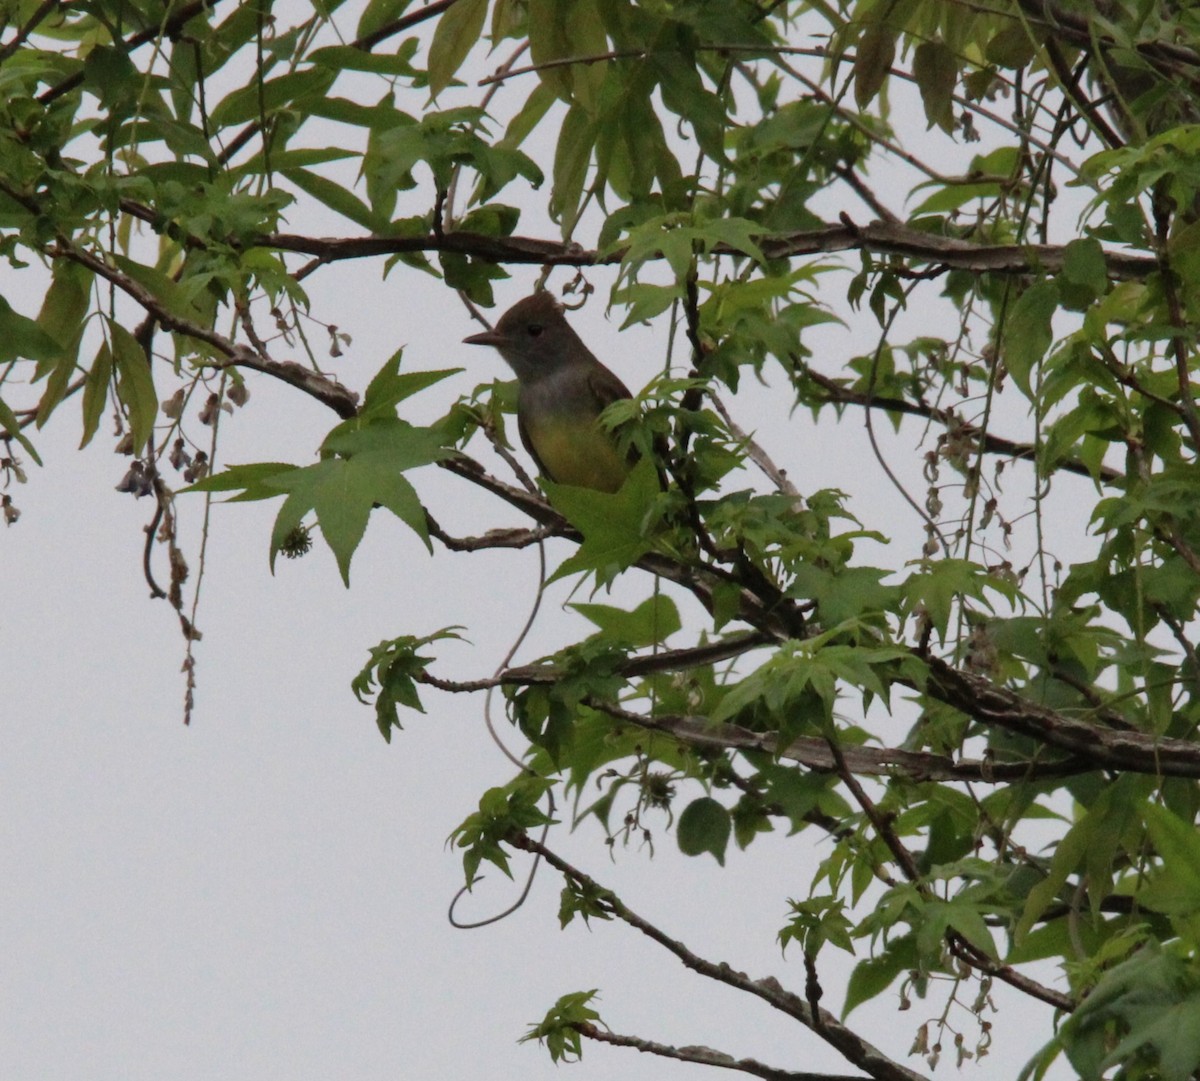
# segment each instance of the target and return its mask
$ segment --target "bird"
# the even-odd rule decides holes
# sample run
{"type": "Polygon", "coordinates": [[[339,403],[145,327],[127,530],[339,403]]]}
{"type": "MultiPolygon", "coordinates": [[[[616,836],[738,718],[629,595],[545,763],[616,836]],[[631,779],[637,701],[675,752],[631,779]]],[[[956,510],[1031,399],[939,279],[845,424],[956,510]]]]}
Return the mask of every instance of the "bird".
{"type": "Polygon", "coordinates": [[[517,418],[520,439],[542,475],[553,482],[613,493],[619,489],[637,460],[636,453],[626,454],[619,449],[613,437],[599,422],[600,413],[613,402],[633,397],[624,382],[594,356],[566,320],[562,306],[550,292],[541,289],[510,307],[492,329],[464,338],[464,344],[493,346],[510,366],[518,379],[517,418]]]}

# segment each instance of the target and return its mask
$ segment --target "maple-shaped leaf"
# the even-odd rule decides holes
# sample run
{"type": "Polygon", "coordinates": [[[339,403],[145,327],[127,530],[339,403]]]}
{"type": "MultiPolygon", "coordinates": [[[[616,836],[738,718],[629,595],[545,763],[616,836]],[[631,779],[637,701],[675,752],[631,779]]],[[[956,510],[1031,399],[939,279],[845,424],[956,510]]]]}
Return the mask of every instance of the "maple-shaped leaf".
{"type": "Polygon", "coordinates": [[[551,502],[583,536],[579,549],[549,577],[550,582],[579,572],[593,571],[601,584],[608,584],[619,573],[653,548],[653,533],[648,518],[660,492],[659,479],[653,463],[644,457],[634,468],[618,491],[610,494],[591,489],[542,481],[551,502]]]}

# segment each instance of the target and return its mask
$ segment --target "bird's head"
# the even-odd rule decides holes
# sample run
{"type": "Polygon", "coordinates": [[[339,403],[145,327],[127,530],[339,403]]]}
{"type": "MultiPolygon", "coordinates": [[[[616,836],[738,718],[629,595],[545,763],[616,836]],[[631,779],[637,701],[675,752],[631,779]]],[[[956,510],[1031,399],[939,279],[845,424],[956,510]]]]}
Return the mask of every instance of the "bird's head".
{"type": "Polygon", "coordinates": [[[551,373],[582,350],[586,355],[586,348],[565,319],[562,307],[550,292],[539,291],[520,301],[503,314],[494,328],[465,338],[463,343],[492,346],[497,349],[522,382],[534,381],[551,373]]]}

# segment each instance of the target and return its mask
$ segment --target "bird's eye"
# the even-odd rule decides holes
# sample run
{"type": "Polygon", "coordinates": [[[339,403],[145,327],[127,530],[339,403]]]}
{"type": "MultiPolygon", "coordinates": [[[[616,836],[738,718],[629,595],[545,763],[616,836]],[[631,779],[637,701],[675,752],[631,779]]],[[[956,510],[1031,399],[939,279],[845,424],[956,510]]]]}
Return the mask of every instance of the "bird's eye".
{"type": "Polygon", "coordinates": [[[538,337],[543,331],[543,326],[539,324],[530,324],[528,327],[528,334],[532,337],[538,337]]]}

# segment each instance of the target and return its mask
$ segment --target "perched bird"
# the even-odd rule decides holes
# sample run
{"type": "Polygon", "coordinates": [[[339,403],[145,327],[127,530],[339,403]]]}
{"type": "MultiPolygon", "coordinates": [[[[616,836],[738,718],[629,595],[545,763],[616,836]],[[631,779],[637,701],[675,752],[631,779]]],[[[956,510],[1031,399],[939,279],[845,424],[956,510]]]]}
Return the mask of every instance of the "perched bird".
{"type": "Polygon", "coordinates": [[[625,480],[635,460],[621,453],[612,436],[598,421],[599,414],[612,402],[632,396],[618,376],[597,360],[566,321],[561,304],[548,292],[539,291],[515,304],[500,319],[494,329],[465,338],[464,343],[496,347],[518,378],[517,416],[520,439],[544,476],[557,483],[615,492],[625,480]]]}

